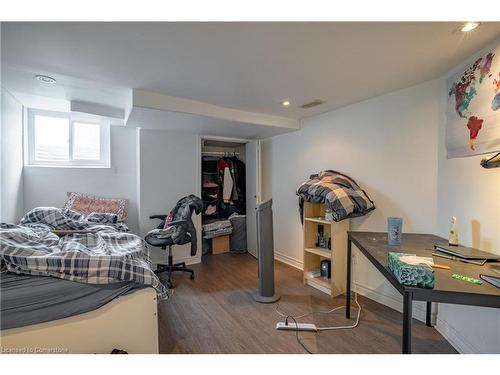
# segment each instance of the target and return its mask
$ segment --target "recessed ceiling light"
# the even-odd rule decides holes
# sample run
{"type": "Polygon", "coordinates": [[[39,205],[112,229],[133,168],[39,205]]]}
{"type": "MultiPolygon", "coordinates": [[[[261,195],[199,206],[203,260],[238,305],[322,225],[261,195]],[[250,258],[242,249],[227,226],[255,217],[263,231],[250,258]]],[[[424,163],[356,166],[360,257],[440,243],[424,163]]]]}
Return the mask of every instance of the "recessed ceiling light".
{"type": "Polygon", "coordinates": [[[464,32],[469,32],[475,29],[479,26],[479,23],[477,22],[467,22],[462,26],[461,31],[464,32]]]}
{"type": "Polygon", "coordinates": [[[52,77],[44,75],[35,75],[36,79],[41,82],[50,84],[54,84],[58,81],[52,77]]]}
{"type": "Polygon", "coordinates": [[[291,102],[287,100],[286,100],[281,103],[282,105],[282,106],[286,107],[290,106],[291,102]]]}

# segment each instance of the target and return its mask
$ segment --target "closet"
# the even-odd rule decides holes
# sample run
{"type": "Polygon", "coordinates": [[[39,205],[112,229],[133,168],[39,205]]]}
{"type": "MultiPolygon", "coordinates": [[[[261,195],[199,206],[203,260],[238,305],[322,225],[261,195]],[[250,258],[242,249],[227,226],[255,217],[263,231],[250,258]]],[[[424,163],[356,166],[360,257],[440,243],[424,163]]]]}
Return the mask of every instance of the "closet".
{"type": "Polygon", "coordinates": [[[203,201],[202,222],[202,254],[217,254],[227,252],[243,253],[248,251],[247,220],[247,186],[248,182],[247,175],[246,155],[248,142],[242,141],[233,141],[201,138],[201,197],[203,201]]]}

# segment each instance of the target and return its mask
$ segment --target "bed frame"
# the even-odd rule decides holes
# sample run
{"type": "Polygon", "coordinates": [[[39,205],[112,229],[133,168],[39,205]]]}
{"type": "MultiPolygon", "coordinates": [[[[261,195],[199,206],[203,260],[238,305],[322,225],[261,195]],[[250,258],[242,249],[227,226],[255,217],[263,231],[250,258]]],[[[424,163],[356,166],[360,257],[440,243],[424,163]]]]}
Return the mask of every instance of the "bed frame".
{"type": "Polygon", "coordinates": [[[158,354],[158,334],[157,299],[156,292],[153,288],[148,287],[120,297],[93,311],[66,318],[53,321],[0,331],[0,347],[1,353],[109,353],[115,348],[131,353],[158,354]]]}

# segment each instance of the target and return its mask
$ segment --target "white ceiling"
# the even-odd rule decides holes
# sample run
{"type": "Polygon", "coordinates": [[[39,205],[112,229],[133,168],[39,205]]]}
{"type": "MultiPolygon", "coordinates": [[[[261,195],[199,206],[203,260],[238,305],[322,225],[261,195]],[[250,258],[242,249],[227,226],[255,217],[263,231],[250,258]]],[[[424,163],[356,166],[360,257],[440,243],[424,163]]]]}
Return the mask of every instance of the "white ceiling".
{"type": "MultiPolygon", "coordinates": [[[[460,23],[335,23],[2,23],[2,63],[12,66],[33,67],[41,72],[49,72],[96,84],[93,88],[102,94],[116,93],[112,102],[131,88],[143,89],[231,108],[297,119],[323,112],[438,77],[500,35],[500,23],[484,23],[471,34],[457,32],[460,23]],[[296,106],[315,99],[327,100],[325,104],[308,110],[301,109],[296,106]],[[286,98],[292,101],[292,106],[284,109],[279,103],[286,98]]],[[[92,90],[88,90],[88,96],[92,96],[92,90]]]]}
{"type": "MultiPolygon", "coordinates": [[[[27,66],[16,65],[5,63],[5,59],[2,56],[2,85],[14,93],[23,104],[29,107],[65,111],[69,111],[70,101],[77,100],[102,104],[114,107],[124,108],[129,106],[132,99],[132,90],[129,88],[110,85],[97,81],[88,80],[66,75],[49,70],[27,66]],[[57,80],[57,84],[48,84],[42,83],[35,79],[35,74],[42,74],[51,76],[57,80]]],[[[4,48],[1,49],[3,55],[4,48]]]]}

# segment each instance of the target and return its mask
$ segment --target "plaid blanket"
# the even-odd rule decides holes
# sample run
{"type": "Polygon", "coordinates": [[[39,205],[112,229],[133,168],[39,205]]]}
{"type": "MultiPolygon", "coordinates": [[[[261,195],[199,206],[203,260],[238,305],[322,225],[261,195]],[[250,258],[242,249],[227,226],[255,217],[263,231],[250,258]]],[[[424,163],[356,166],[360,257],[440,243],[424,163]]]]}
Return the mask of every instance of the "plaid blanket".
{"type": "Polygon", "coordinates": [[[318,203],[324,203],[330,207],[335,221],[340,221],[347,218],[365,215],[375,208],[374,204],[368,196],[357,184],[353,179],[343,174],[331,170],[327,170],[315,175],[311,175],[309,179],[302,184],[297,191],[299,198],[299,203],[301,220],[303,220],[303,201],[318,203]]]}
{"type": "Polygon", "coordinates": [[[156,289],[161,300],[167,298],[168,293],[152,270],[147,256],[144,252],[143,240],[136,235],[125,232],[129,229],[122,223],[112,224],[115,220],[108,214],[92,214],[85,216],[70,210],[50,207],[38,207],[27,213],[21,220],[19,225],[0,223],[0,258],[2,269],[19,274],[25,274],[41,276],[50,276],[90,284],[106,284],[127,281],[150,286],[156,289]],[[72,233],[59,237],[51,231],[56,229],[61,230],[76,230],[89,231],[85,233],[72,233]]]}

